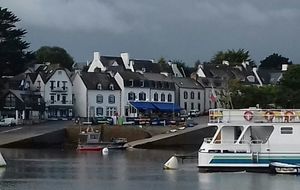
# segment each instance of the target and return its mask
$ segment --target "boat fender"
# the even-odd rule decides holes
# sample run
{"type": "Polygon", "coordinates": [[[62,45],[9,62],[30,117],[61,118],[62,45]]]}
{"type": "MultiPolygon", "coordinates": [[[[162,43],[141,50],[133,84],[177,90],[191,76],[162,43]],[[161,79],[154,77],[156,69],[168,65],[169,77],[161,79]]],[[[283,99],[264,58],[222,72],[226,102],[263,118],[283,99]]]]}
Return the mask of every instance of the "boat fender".
{"type": "Polygon", "coordinates": [[[108,153],[109,152],[107,147],[106,147],[102,149],[102,153],[103,155],[107,155],[108,153]]]}
{"type": "Polygon", "coordinates": [[[244,119],[247,121],[251,121],[253,118],[253,112],[249,111],[245,111],[244,115],[244,119]]]}
{"type": "Polygon", "coordinates": [[[176,156],[172,156],[164,165],[164,169],[167,170],[174,170],[178,169],[178,161],[176,156]]]}
{"type": "Polygon", "coordinates": [[[285,119],[285,122],[289,122],[293,120],[295,116],[295,113],[291,111],[286,111],[284,115],[285,119]]]}
{"type": "Polygon", "coordinates": [[[272,121],[274,117],[274,112],[272,111],[266,111],[264,115],[265,119],[269,122],[273,122],[272,121]]]}

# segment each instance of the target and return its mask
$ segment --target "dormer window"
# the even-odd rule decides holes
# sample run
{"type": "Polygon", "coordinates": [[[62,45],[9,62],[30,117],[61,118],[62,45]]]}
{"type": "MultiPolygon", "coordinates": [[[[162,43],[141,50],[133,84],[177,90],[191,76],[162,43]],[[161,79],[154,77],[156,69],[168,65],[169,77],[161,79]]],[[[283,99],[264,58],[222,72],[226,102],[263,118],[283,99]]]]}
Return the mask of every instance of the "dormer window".
{"type": "Polygon", "coordinates": [[[144,87],[144,80],[141,80],[140,82],[140,86],[143,87],[144,87]]]}
{"type": "Polygon", "coordinates": [[[99,83],[97,85],[97,90],[102,90],[102,85],[103,84],[99,83]]]}
{"type": "Polygon", "coordinates": [[[142,72],[146,72],[146,68],[142,68],[142,72]]]}
{"type": "Polygon", "coordinates": [[[133,79],[130,79],[129,82],[129,86],[132,87],[133,87],[134,83],[133,79]]]}
{"type": "Polygon", "coordinates": [[[109,87],[110,90],[114,90],[114,85],[112,84],[110,84],[109,87]]]}

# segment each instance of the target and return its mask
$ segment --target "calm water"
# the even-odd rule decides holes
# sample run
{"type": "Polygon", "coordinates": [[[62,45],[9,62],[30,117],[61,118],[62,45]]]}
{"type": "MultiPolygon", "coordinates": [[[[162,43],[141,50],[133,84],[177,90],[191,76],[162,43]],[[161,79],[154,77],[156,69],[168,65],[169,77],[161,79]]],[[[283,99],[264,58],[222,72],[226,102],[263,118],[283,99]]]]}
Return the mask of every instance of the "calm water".
{"type": "Polygon", "coordinates": [[[49,150],[31,150],[9,149],[0,149],[8,164],[7,168],[0,168],[0,190],[25,190],[29,189],[48,190],[73,190],[82,189],[91,190],[96,189],[129,190],[139,190],[150,189],[161,190],[165,189],[196,190],[194,189],[213,190],[222,189],[226,190],[245,189],[266,190],[299,189],[300,185],[300,176],[262,174],[248,173],[198,173],[196,166],[196,160],[185,162],[177,171],[166,171],[162,170],[163,164],[176,151],[156,150],[149,150],[133,149],[125,151],[110,151],[108,155],[104,156],[99,153],[80,153],[73,151],[49,150]]]}

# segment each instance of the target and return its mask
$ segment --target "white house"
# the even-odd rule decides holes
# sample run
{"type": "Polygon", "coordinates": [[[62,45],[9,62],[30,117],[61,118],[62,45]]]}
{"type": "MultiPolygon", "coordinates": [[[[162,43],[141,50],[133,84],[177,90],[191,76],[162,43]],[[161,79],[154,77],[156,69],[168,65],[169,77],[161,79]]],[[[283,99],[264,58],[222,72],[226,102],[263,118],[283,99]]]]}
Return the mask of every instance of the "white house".
{"type": "Polygon", "coordinates": [[[83,72],[81,73],[77,72],[73,80],[75,100],[74,107],[76,117],[100,117],[104,116],[109,117],[116,115],[120,115],[121,109],[120,111],[121,103],[121,93],[119,85],[117,84],[115,80],[111,75],[107,73],[89,72],[83,72]]]}
{"type": "Polygon", "coordinates": [[[180,77],[173,78],[174,83],[175,81],[176,87],[175,85],[176,91],[176,102],[188,113],[192,110],[197,110],[202,114],[204,113],[205,109],[205,90],[202,85],[201,85],[196,81],[190,78],[180,77]]]}
{"type": "Polygon", "coordinates": [[[73,90],[72,83],[70,79],[69,74],[67,70],[56,65],[46,65],[40,70],[38,75],[34,83],[35,87],[40,91],[43,97],[46,104],[46,110],[48,119],[65,119],[69,118],[73,116],[73,90]]]}

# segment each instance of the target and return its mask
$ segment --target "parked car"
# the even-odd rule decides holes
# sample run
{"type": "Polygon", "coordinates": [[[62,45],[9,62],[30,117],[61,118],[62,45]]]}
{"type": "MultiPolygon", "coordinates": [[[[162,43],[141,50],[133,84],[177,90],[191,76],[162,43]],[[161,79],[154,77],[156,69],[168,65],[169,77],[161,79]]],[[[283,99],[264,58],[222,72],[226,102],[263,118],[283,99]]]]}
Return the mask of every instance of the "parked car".
{"type": "Polygon", "coordinates": [[[0,121],[0,126],[5,126],[3,127],[8,126],[15,126],[16,124],[16,120],[13,118],[5,118],[0,121]]]}
{"type": "Polygon", "coordinates": [[[189,112],[189,116],[194,117],[199,117],[200,115],[200,114],[199,110],[192,110],[189,112]]]}

